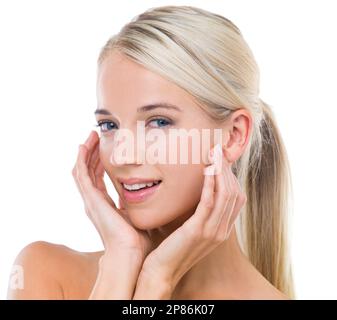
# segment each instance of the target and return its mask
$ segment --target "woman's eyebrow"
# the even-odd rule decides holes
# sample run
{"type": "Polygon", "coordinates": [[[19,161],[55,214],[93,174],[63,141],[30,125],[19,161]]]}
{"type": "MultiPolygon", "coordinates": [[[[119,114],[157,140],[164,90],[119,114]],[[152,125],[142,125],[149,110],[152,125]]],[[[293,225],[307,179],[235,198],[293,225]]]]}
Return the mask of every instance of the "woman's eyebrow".
{"type": "MultiPolygon", "coordinates": [[[[154,103],[156,104],[151,104],[140,107],[137,109],[137,113],[147,112],[152,110],[155,109],[159,108],[172,109],[177,111],[182,112],[181,108],[175,105],[167,103],[154,103]]],[[[112,115],[110,111],[106,109],[98,108],[97,108],[94,113],[95,115],[99,114],[106,115],[112,115]]]]}

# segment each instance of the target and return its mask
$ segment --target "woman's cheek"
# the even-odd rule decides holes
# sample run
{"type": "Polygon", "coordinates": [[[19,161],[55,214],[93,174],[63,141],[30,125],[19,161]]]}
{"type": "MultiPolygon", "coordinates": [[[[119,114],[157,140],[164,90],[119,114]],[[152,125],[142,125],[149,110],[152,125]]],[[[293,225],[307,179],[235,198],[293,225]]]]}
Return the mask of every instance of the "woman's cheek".
{"type": "Polygon", "coordinates": [[[176,196],[176,189],[172,188],[167,185],[166,186],[164,181],[157,192],[152,199],[150,198],[146,201],[142,203],[134,204],[127,204],[128,215],[133,225],[138,228],[143,230],[157,228],[162,226],[170,222],[175,219],[177,215],[177,211],[176,202],[179,201],[176,196]]]}
{"type": "Polygon", "coordinates": [[[185,172],[181,172],[178,177],[184,177],[184,179],[179,179],[179,187],[176,189],[180,192],[176,192],[181,200],[182,205],[189,210],[193,210],[199,202],[203,186],[203,167],[200,165],[191,165],[186,168],[185,172]]]}
{"type": "Polygon", "coordinates": [[[128,210],[130,219],[135,227],[143,230],[157,228],[165,225],[175,220],[185,219],[191,216],[194,212],[199,202],[201,194],[203,182],[203,172],[201,167],[195,166],[183,168],[184,166],[177,171],[166,170],[162,168],[163,172],[166,172],[163,185],[157,197],[143,205],[129,206],[128,210]],[[184,176],[184,180],[180,178],[184,176]]]}
{"type": "Polygon", "coordinates": [[[155,197],[143,203],[139,203],[136,205],[127,205],[127,210],[130,220],[134,226],[142,230],[147,230],[161,227],[171,222],[179,217],[183,213],[186,203],[186,199],[178,192],[177,194],[177,187],[168,181],[168,177],[160,187],[160,189],[155,197]]]}

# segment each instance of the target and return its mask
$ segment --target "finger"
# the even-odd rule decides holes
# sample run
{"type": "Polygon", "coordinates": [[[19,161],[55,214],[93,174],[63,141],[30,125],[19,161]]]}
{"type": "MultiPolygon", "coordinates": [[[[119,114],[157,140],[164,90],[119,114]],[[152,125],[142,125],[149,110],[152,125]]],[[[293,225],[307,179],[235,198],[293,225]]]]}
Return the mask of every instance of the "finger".
{"type": "Polygon", "coordinates": [[[245,194],[243,193],[239,193],[231,216],[228,224],[226,230],[221,231],[223,232],[226,232],[226,238],[224,239],[228,239],[233,228],[235,224],[235,222],[239,215],[242,209],[245,205],[247,201],[247,198],[245,194]]]}
{"type": "Polygon", "coordinates": [[[107,190],[104,181],[104,174],[105,172],[104,167],[102,163],[99,158],[99,160],[95,169],[95,179],[97,188],[102,191],[107,193],[107,190]]]}
{"type": "Polygon", "coordinates": [[[223,215],[222,219],[219,222],[218,228],[217,229],[217,233],[221,239],[225,239],[225,238],[227,234],[228,228],[230,221],[231,217],[233,216],[234,208],[237,202],[237,199],[238,197],[236,193],[233,193],[230,198],[227,204],[226,211],[223,215]]]}
{"type": "Polygon", "coordinates": [[[200,200],[197,207],[192,219],[197,221],[199,223],[203,223],[203,222],[210,213],[212,211],[214,203],[214,189],[215,185],[214,178],[214,172],[215,170],[214,165],[210,165],[212,166],[207,166],[204,170],[204,181],[202,190],[200,200]]]}
{"type": "Polygon", "coordinates": [[[76,172],[75,174],[73,169],[73,174],[74,180],[76,184],[78,191],[79,189],[80,194],[82,197],[83,198],[82,190],[78,181],[77,177],[77,173],[76,172]]]}
{"type": "Polygon", "coordinates": [[[246,197],[244,193],[241,190],[239,183],[236,178],[234,174],[231,172],[232,175],[235,180],[235,185],[234,189],[236,193],[235,201],[231,206],[231,211],[228,217],[224,217],[220,224],[218,232],[219,235],[225,236],[225,239],[227,239],[239,214],[241,209],[245,203],[246,201],[246,197]]]}
{"type": "Polygon", "coordinates": [[[83,192],[87,192],[94,187],[91,179],[89,175],[89,173],[87,165],[89,155],[89,151],[86,145],[81,144],[79,147],[79,150],[76,164],[77,172],[77,180],[82,191],[83,192]]]}
{"type": "Polygon", "coordinates": [[[213,230],[215,234],[222,216],[226,208],[230,197],[229,188],[228,182],[224,175],[222,168],[222,150],[220,145],[216,145],[214,149],[214,161],[217,168],[217,172],[215,176],[215,200],[214,207],[206,223],[206,227],[209,231],[213,230]]]}
{"type": "MultiPolygon", "coordinates": [[[[226,169],[227,177],[230,187],[232,194],[235,194],[235,199],[238,195],[240,190],[238,181],[233,173],[230,165],[228,165],[226,169]]],[[[228,215],[227,220],[229,221],[233,212],[233,210],[232,210],[228,212],[228,215]]],[[[234,200],[233,206],[235,203],[234,198],[233,202],[234,200]]]]}
{"type": "Polygon", "coordinates": [[[99,156],[99,143],[96,143],[94,147],[93,148],[89,162],[88,167],[89,174],[94,184],[95,186],[96,184],[96,176],[95,171],[97,164],[99,156]]]}
{"type": "Polygon", "coordinates": [[[90,167],[94,169],[96,168],[99,156],[99,141],[97,141],[92,148],[91,158],[90,156],[88,167],[90,167]]]}
{"type": "MultiPolygon", "coordinates": [[[[84,185],[86,179],[84,175],[83,177],[83,172],[87,171],[85,160],[86,161],[88,154],[86,147],[87,146],[81,145],[79,145],[78,153],[77,158],[76,165],[75,165],[73,173],[75,181],[84,203],[86,209],[88,208],[88,203],[87,199],[85,195],[87,190],[84,185]]],[[[87,213],[88,215],[88,211],[86,210],[87,213]]]]}
{"type": "Polygon", "coordinates": [[[110,197],[101,192],[98,192],[93,183],[91,178],[90,178],[86,162],[88,155],[88,150],[86,145],[80,145],[79,149],[80,149],[78,157],[77,166],[78,173],[77,177],[83,199],[86,205],[89,209],[90,212],[94,206],[96,211],[100,211],[100,209],[105,210],[110,210],[112,205],[115,208],[114,202],[109,200],[110,197]]]}
{"type": "Polygon", "coordinates": [[[224,215],[227,214],[228,208],[229,203],[230,205],[231,197],[231,186],[230,181],[228,177],[228,168],[227,164],[224,160],[223,154],[221,149],[221,174],[219,174],[219,184],[223,182],[224,188],[218,195],[219,198],[224,200],[224,204],[220,202],[220,209],[219,207],[220,212],[218,216],[214,216],[215,221],[216,225],[216,229],[218,229],[218,227],[224,215]]]}
{"type": "Polygon", "coordinates": [[[87,148],[89,152],[86,160],[86,164],[88,168],[88,173],[93,182],[94,185],[96,185],[94,170],[95,160],[96,162],[97,150],[97,145],[99,145],[99,140],[98,136],[96,132],[92,130],[84,144],[87,148]]]}
{"type": "Polygon", "coordinates": [[[99,141],[99,139],[98,135],[96,131],[92,130],[90,134],[89,135],[88,139],[86,140],[84,144],[87,148],[89,151],[89,155],[87,159],[86,163],[88,166],[91,159],[92,153],[94,149],[94,148],[99,141]]]}
{"type": "Polygon", "coordinates": [[[235,224],[235,222],[237,218],[244,203],[242,196],[238,196],[235,201],[234,205],[230,219],[224,219],[221,223],[219,227],[219,229],[217,233],[219,237],[220,237],[224,240],[228,239],[229,236],[235,224]]]}
{"type": "Polygon", "coordinates": [[[96,185],[97,189],[104,193],[105,196],[107,200],[112,207],[116,208],[115,202],[112,199],[109,195],[104,181],[104,176],[105,170],[103,164],[98,156],[97,166],[96,164],[95,173],[95,177],[96,185]]]}
{"type": "Polygon", "coordinates": [[[219,226],[223,219],[227,219],[229,221],[232,210],[231,210],[235,202],[235,196],[237,192],[235,186],[235,180],[232,178],[236,176],[234,176],[231,169],[231,163],[229,162],[223,149],[221,147],[221,151],[220,153],[220,148],[218,145],[219,157],[221,153],[221,165],[222,173],[224,181],[226,188],[225,195],[226,193],[225,198],[227,198],[227,194],[229,195],[229,199],[224,207],[223,213],[219,215],[219,219],[217,222],[217,230],[219,226]]]}
{"type": "Polygon", "coordinates": [[[119,208],[122,210],[126,209],[125,208],[124,204],[120,197],[119,198],[119,202],[118,200],[119,204],[119,208]]]}
{"type": "Polygon", "coordinates": [[[220,219],[218,220],[217,229],[219,228],[220,223],[223,223],[223,220],[227,221],[227,224],[231,216],[234,204],[235,204],[236,198],[238,193],[230,166],[229,162],[228,162],[223,154],[222,155],[223,159],[222,168],[222,173],[224,181],[225,181],[226,189],[225,194],[226,199],[228,194],[228,200],[221,215],[220,214],[220,219]]]}
{"type": "Polygon", "coordinates": [[[94,171],[95,171],[97,167],[100,160],[100,140],[99,137],[95,146],[95,150],[94,150],[91,161],[91,164],[94,169],[94,171]]]}
{"type": "Polygon", "coordinates": [[[99,177],[103,177],[105,172],[105,169],[103,164],[100,158],[98,157],[97,163],[95,169],[95,173],[96,179],[99,177]]]}

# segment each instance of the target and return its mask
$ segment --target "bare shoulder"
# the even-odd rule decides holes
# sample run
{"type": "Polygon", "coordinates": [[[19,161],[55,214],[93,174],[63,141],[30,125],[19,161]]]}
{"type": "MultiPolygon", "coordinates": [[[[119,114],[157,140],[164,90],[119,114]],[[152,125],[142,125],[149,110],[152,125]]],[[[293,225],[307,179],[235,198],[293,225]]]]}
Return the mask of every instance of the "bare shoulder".
{"type": "Polygon", "coordinates": [[[13,267],[20,272],[21,279],[15,280],[21,282],[20,286],[14,283],[12,278],[14,274],[13,271],[9,280],[7,298],[10,299],[87,299],[95,282],[98,270],[98,261],[104,251],[90,252],[80,252],[61,244],[57,244],[44,241],[36,241],[27,245],[20,251],[15,260],[13,267]]]}
{"type": "Polygon", "coordinates": [[[248,282],[247,292],[248,296],[247,297],[248,299],[261,300],[290,300],[290,298],[278,289],[273,285],[259,272],[254,268],[255,270],[255,276],[252,275],[250,281],[246,281],[248,282]]]}
{"type": "Polygon", "coordinates": [[[262,287],[260,291],[256,291],[255,296],[254,294],[253,299],[266,300],[289,300],[291,299],[287,296],[285,294],[269,283],[268,284],[263,287],[262,287]]]}
{"type": "Polygon", "coordinates": [[[219,288],[215,291],[214,295],[214,299],[235,300],[289,300],[291,299],[277,288],[262,275],[248,259],[246,259],[246,263],[244,263],[239,272],[236,278],[232,283],[219,288]]]}

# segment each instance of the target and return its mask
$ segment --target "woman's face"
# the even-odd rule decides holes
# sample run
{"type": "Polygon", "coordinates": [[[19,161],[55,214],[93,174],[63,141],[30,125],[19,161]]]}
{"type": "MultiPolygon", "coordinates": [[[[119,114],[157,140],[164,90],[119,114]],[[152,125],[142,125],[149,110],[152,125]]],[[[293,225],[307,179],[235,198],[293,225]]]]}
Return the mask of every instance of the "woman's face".
{"type": "Polygon", "coordinates": [[[203,170],[207,162],[207,153],[214,144],[214,132],[215,124],[196,103],[189,94],[177,86],[115,51],[103,62],[99,69],[97,81],[97,97],[98,105],[96,113],[97,122],[101,123],[100,132],[100,158],[108,175],[117,191],[131,221],[136,228],[147,230],[174,224],[181,225],[195,210],[200,198],[204,178],[203,170]],[[144,199],[133,201],[126,197],[124,188],[119,179],[138,178],[161,181],[152,194],[144,199]],[[127,129],[134,134],[134,143],[130,142],[132,154],[123,154],[125,162],[121,163],[112,159],[121,156],[121,142],[116,142],[116,134],[121,129],[127,129]],[[143,121],[145,135],[160,131],[161,136],[166,139],[146,141],[143,148],[137,146],[137,121],[143,121]],[[172,132],[179,133],[178,129],[183,129],[187,132],[194,128],[194,137],[186,135],[187,140],[178,139],[177,144],[173,143],[172,132]],[[171,108],[149,108],[145,110],[136,110],[143,106],[158,104],[163,103],[177,106],[179,110],[171,108]],[[166,160],[162,163],[154,163],[154,159],[159,153],[153,152],[155,144],[159,152],[166,152],[166,160]],[[210,129],[207,144],[202,143],[202,129],[210,129]],[[200,139],[196,144],[200,149],[193,149],[192,141],[197,136],[196,132],[200,133],[200,139]],[[182,150],[187,151],[187,162],[181,163],[182,150]],[[147,154],[145,160],[136,160],[137,153],[147,154]],[[169,161],[169,155],[177,156],[177,162],[169,161]],[[192,154],[196,161],[192,163],[192,154]]]}

